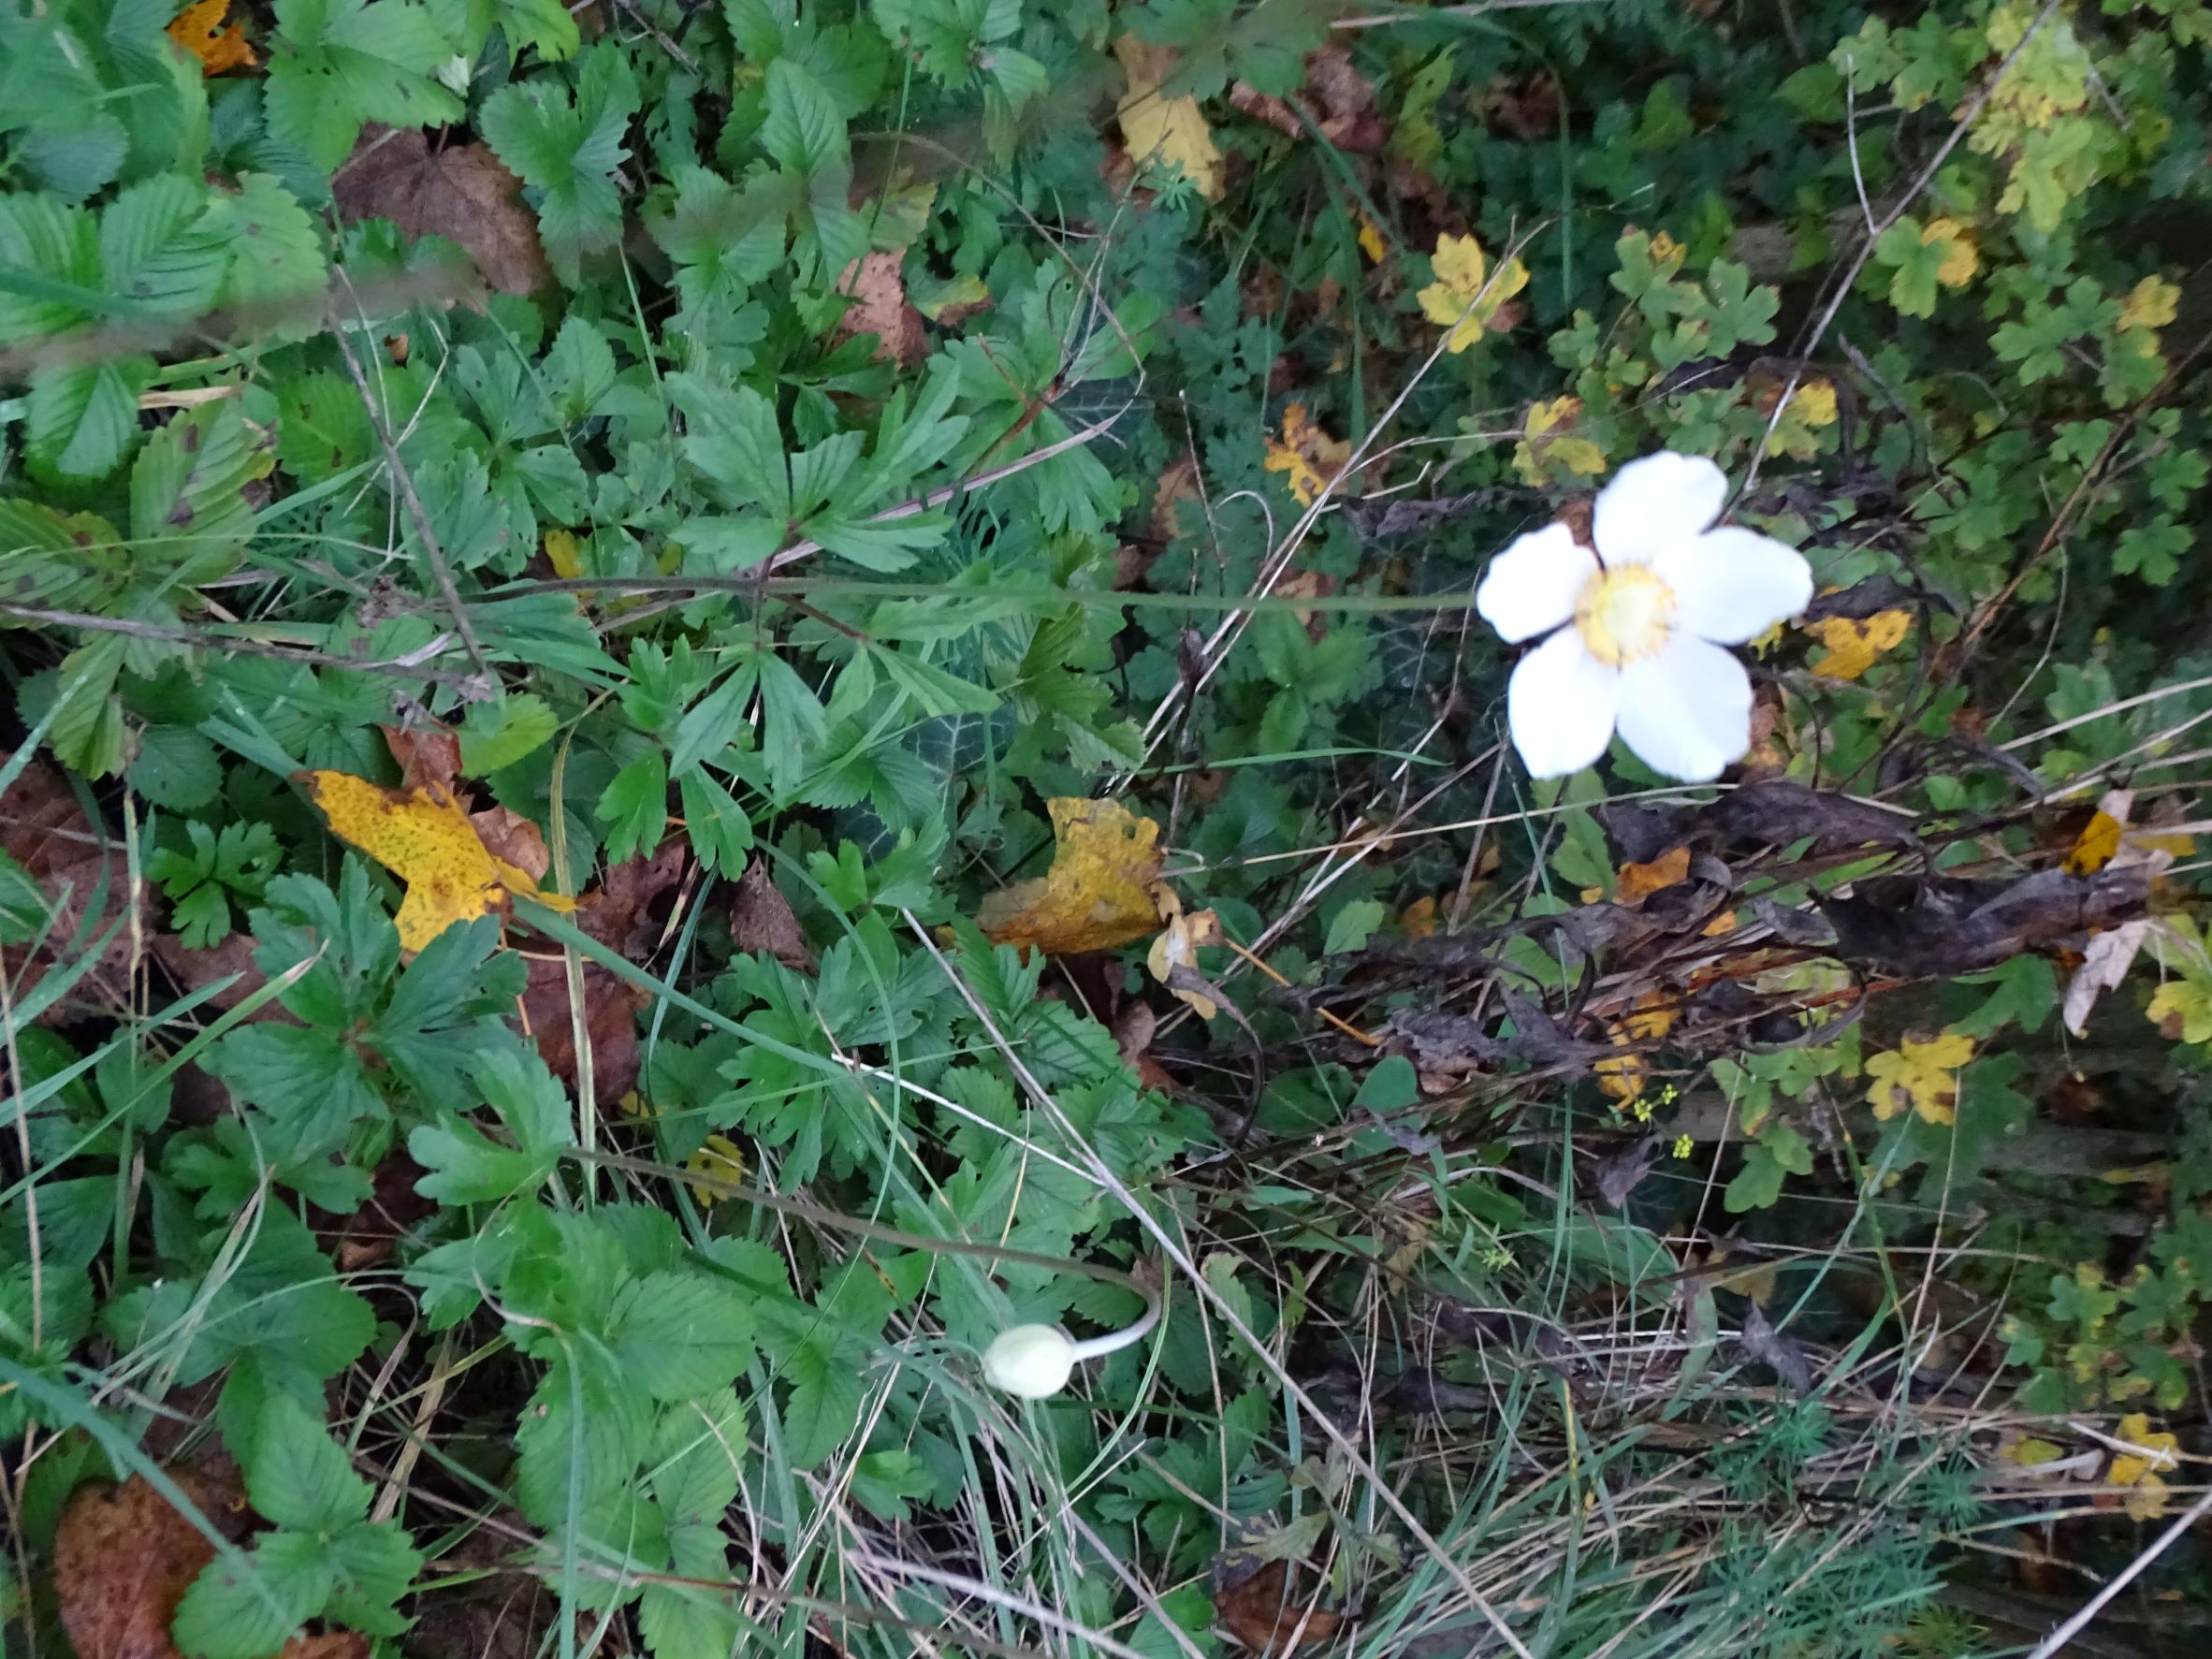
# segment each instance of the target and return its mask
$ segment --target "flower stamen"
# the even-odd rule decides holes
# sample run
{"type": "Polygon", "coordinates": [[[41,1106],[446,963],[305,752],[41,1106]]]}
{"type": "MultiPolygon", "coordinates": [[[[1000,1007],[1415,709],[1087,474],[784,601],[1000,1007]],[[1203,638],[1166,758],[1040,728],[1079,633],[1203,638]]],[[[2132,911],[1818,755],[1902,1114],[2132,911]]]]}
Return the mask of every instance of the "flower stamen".
{"type": "Polygon", "coordinates": [[[1665,646],[1672,633],[1677,604],[1672,589],[1647,565],[1626,564],[1597,570],[1583,586],[1575,604],[1574,622],[1592,656],[1608,666],[1618,667],[1654,654],[1665,646]]]}

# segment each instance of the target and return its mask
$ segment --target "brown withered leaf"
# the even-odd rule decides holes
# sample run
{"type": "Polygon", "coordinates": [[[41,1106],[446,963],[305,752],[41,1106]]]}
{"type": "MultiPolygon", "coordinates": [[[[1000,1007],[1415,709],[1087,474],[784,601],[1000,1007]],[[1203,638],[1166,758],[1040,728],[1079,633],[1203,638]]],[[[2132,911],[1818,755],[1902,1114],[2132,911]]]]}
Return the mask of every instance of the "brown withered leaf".
{"type": "Polygon", "coordinates": [[[416,726],[380,725],[386,746],[401,771],[401,786],[406,789],[435,788],[450,793],[463,765],[457,732],[433,719],[416,726]]]}
{"type": "Polygon", "coordinates": [[[354,153],[333,178],[333,193],[341,221],[388,218],[411,240],[429,235],[443,236],[464,249],[488,286],[502,292],[526,296],[551,283],[531,211],[519,198],[520,182],[483,143],[449,144],[433,150],[424,131],[388,129],[372,124],[364,127],[354,153]]]}
{"type": "Polygon", "coordinates": [[[1820,908],[1837,935],[1834,955],[1846,962],[1868,965],[1897,975],[1947,977],[1994,967],[2025,952],[2134,920],[2144,913],[2150,880],[2147,867],[2133,865],[2082,877],[2047,869],[2009,883],[1945,878],[1885,877],[1858,881],[1850,895],[1820,898],[1820,908]]]}
{"type": "Polygon", "coordinates": [[[533,881],[543,880],[551,866],[550,852],[536,823],[502,806],[494,806],[471,812],[468,817],[480,840],[492,855],[526,872],[533,881]]]}
{"type": "Polygon", "coordinates": [[[1826,852],[1871,843],[1918,849],[1919,841],[1913,820],[1838,793],[1815,791],[1785,780],[1756,783],[1726,793],[1704,810],[1703,817],[1725,836],[1738,840],[1782,844],[1811,837],[1815,851],[1826,852]]]}
{"type": "Polygon", "coordinates": [[[837,291],[851,296],[854,302],[838,322],[839,338],[873,333],[879,340],[875,357],[911,369],[929,350],[924,318],[908,300],[901,268],[901,255],[896,252],[873,251],[847,267],[839,279],[837,291]]]}
{"type": "MultiPolygon", "coordinates": [[[[656,902],[680,884],[688,860],[682,841],[672,841],[651,857],[635,857],[607,870],[599,887],[579,896],[574,919],[583,932],[634,962],[648,961],[660,942],[664,919],[656,902]]],[[[644,993],[603,965],[588,961],[581,964],[581,995],[586,1040],[590,1045],[594,1099],[602,1107],[618,1101],[635,1084],[641,1067],[635,1015],[644,993]]],[[[532,1041],[553,1075],[573,1085],[578,1070],[575,1016],[564,956],[558,949],[534,948],[529,953],[522,1013],[532,1041]]]]}
{"type": "MultiPolygon", "coordinates": [[[[642,1067],[635,1015],[645,997],[636,987],[599,964],[585,962],[581,973],[581,1002],[585,1016],[585,1036],[591,1049],[593,1097],[602,1108],[618,1101],[635,1084],[642,1067]]],[[[551,1073],[573,1086],[579,1071],[574,1010],[563,954],[532,951],[529,955],[523,1011],[531,1039],[551,1073]]]]}
{"type": "Polygon", "coordinates": [[[737,950],[749,953],[764,953],[796,972],[814,973],[817,961],[788,901],[775,884],[762,860],[750,860],[738,883],[732,916],[733,939],[737,950]]]}
{"type": "Polygon", "coordinates": [[[1381,149],[1390,135],[1376,109],[1373,87],[1352,63],[1347,50],[1332,41],[1305,54],[1305,85],[1288,98],[1261,93],[1247,82],[1237,81],[1229,94],[1234,107],[1293,138],[1306,138],[1317,133],[1336,149],[1354,153],[1371,153],[1381,149]]]}
{"type": "MultiPolygon", "coordinates": [[[[0,970],[9,974],[18,1004],[62,955],[73,961],[80,951],[94,944],[124,915],[131,891],[129,874],[120,850],[108,848],[86,818],[62,773],[39,760],[33,760],[0,796],[0,846],[30,874],[54,916],[42,943],[0,949],[0,970]],[[87,920],[96,897],[100,910],[87,920]]],[[[40,1016],[40,1024],[58,1024],[89,1011],[114,1011],[128,1005],[131,927],[119,927],[97,962],[61,1000],[40,1016]]]]}
{"type": "MultiPolygon", "coordinates": [[[[79,1659],[180,1659],[168,1630],[179,1602],[199,1571],[215,1558],[216,1548],[144,1478],[135,1474],[120,1487],[89,1484],[72,1495],[57,1525],[53,1547],[53,1581],[61,1620],[79,1659]]],[[[188,1468],[171,1467],[167,1474],[211,1523],[233,1540],[242,1530],[242,1498],[235,1487],[226,1487],[188,1468]]]]}
{"type": "Polygon", "coordinates": [[[1307,1596],[1288,1594],[1288,1568],[1285,1561],[1273,1559],[1239,1581],[1215,1593],[1215,1622],[1243,1647],[1272,1659],[1323,1646],[1332,1637],[1342,1621],[1339,1613],[1309,1606],[1307,1596]]]}

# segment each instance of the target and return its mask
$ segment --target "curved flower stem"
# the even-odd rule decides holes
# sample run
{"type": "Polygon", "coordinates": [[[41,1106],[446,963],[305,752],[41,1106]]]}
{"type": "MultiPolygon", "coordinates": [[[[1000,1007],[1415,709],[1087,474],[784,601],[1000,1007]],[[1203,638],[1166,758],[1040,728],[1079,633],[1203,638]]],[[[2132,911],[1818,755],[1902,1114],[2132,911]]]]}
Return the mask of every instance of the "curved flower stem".
{"type": "Polygon", "coordinates": [[[1072,1343],[1072,1353],[1077,1361],[1101,1357],[1140,1341],[1157,1325],[1161,1311],[1160,1298],[1148,1289],[1143,1289],[1147,1303],[1146,1311],[1135,1323],[1122,1330],[1072,1343]]]}

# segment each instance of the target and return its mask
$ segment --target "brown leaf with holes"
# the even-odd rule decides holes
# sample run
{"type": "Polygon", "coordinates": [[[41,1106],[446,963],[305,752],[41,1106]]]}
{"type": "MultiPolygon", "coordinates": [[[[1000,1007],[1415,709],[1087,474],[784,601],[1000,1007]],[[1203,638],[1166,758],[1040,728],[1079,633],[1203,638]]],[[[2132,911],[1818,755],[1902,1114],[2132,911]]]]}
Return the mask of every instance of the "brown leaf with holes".
{"type": "Polygon", "coordinates": [[[737,950],[749,953],[766,953],[795,972],[814,973],[818,965],[789,902],[775,884],[764,865],[757,859],[749,863],[740,880],[733,908],[733,939],[737,950]]]}
{"type": "MultiPolygon", "coordinates": [[[[134,1475],[120,1487],[88,1484],[72,1495],[57,1525],[52,1550],[53,1584],[62,1624],[79,1659],[180,1659],[168,1631],[176,1608],[194,1579],[216,1555],[215,1546],[143,1477],[134,1475]]],[[[184,1467],[173,1467],[165,1472],[221,1534],[235,1540],[242,1530],[243,1500],[238,1491],[184,1467]]]]}
{"type": "Polygon", "coordinates": [[[1342,1620],[1338,1613],[1308,1606],[1305,1597],[1287,1594],[1288,1566],[1282,1560],[1272,1560],[1237,1583],[1215,1592],[1215,1622],[1243,1647],[1272,1659],[1323,1646],[1333,1637],[1342,1620]]]}
{"type": "Polygon", "coordinates": [[[434,150],[422,130],[390,130],[371,124],[364,127],[359,144],[333,179],[333,193],[341,221],[388,218],[411,240],[430,235],[444,236],[464,249],[489,287],[511,294],[527,295],[549,284],[552,279],[538,240],[534,216],[519,197],[520,182],[483,143],[449,144],[434,150]]]}
{"type": "Polygon", "coordinates": [[[921,361],[929,349],[924,318],[907,299],[899,253],[875,250],[847,267],[839,278],[837,291],[854,299],[837,324],[839,338],[873,333],[879,340],[875,357],[910,369],[921,361]]]}
{"type": "MultiPolygon", "coordinates": [[[[64,773],[34,759],[0,796],[0,847],[27,871],[53,919],[26,915],[34,939],[0,950],[0,972],[7,972],[18,1006],[58,960],[73,963],[115,927],[101,957],[65,996],[39,1016],[39,1024],[58,1024],[90,1013],[116,1014],[130,1006],[131,925],[115,926],[124,916],[133,888],[122,850],[106,845],[82,810],[64,773]],[[43,941],[35,936],[44,926],[43,941]]],[[[151,919],[140,914],[144,932],[153,933],[151,919]]]]}

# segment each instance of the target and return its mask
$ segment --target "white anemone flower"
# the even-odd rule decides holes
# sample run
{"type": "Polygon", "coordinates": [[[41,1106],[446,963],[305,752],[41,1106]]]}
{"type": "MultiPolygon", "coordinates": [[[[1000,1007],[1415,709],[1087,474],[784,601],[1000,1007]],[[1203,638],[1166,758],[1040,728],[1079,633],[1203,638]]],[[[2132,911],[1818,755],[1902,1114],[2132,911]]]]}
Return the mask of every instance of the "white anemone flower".
{"type": "Polygon", "coordinates": [[[1741,645],[1804,609],[1813,593],[1810,567],[1798,551],[1743,527],[1714,527],[1729,492],[1724,473],[1709,458],[1662,451],[1630,462],[1597,496],[1593,516],[1594,554],[1559,521],[1520,537],[1492,560],[1477,592],[1477,610],[1508,644],[1551,633],[1518,663],[1509,681],[1507,710],[1511,738],[1534,777],[1565,776],[1595,764],[1615,731],[1653,771],[1682,781],[1709,781],[1748,750],[1753,693],[1745,668],[1724,646],[1741,645]]]}

